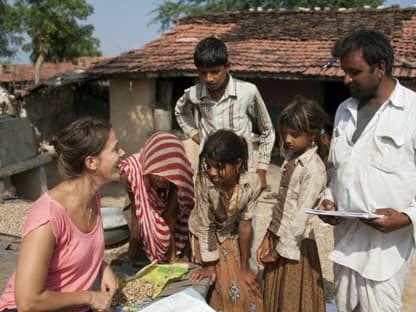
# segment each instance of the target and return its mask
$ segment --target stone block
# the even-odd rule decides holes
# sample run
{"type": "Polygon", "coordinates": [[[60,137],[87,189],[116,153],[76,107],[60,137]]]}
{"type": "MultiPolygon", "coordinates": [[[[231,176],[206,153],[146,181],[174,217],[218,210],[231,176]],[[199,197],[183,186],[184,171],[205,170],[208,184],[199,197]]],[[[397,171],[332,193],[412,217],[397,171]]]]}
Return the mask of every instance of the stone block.
{"type": "Polygon", "coordinates": [[[18,119],[6,119],[0,121],[0,168],[5,167],[30,158],[36,156],[36,149],[33,130],[29,120],[25,118],[20,118],[18,119]]]}

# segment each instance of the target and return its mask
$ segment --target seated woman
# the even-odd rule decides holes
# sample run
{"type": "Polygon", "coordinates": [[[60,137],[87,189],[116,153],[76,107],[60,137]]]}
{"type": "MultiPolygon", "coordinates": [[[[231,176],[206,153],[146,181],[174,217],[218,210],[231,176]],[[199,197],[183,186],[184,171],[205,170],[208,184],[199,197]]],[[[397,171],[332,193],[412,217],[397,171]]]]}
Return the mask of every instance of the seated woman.
{"type": "Polygon", "coordinates": [[[33,204],[25,222],[22,238],[22,243],[17,262],[16,272],[12,275],[0,300],[0,311],[108,311],[112,297],[118,286],[118,281],[111,268],[104,260],[104,235],[100,209],[99,189],[103,184],[120,179],[120,158],[125,152],[118,147],[118,142],[114,132],[108,122],[86,118],[72,123],[58,135],[55,145],[58,157],[58,168],[65,180],[52,189],[46,192],[33,204]],[[100,277],[100,291],[91,290],[96,277],[100,277]]]}
{"type": "Polygon", "coordinates": [[[122,173],[121,179],[133,204],[130,210],[131,214],[130,223],[130,241],[128,253],[129,260],[136,262],[139,252],[139,241],[141,241],[147,257],[151,261],[156,260],[160,262],[173,262],[181,254],[188,239],[188,220],[190,212],[194,205],[193,175],[190,163],[186,156],[184,148],[176,136],[163,132],[155,132],[145,143],[141,151],[126,158],[122,163],[121,169],[122,173]]]}

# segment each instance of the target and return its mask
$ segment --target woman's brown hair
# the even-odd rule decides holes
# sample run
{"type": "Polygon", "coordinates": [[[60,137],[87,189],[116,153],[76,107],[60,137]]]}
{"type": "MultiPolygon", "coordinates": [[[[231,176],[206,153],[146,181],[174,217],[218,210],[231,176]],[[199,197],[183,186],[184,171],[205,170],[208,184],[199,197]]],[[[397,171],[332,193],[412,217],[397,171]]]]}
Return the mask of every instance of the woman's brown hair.
{"type": "Polygon", "coordinates": [[[73,122],[68,126],[59,132],[56,139],[53,143],[55,147],[58,157],[58,170],[64,178],[72,178],[81,175],[84,171],[84,161],[87,156],[98,156],[104,148],[108,140],[111,127],[110,123],[106,121],[89,117],[86,117],[73,122]]]}

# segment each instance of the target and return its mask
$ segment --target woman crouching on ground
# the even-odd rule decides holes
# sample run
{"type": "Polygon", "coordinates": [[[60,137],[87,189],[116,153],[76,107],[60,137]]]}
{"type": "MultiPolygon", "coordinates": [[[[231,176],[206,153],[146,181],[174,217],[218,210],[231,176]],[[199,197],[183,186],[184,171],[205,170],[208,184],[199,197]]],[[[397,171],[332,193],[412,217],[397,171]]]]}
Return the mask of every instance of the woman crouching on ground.
{"type": "Polygon", "coordinates": [[[180,261],[178,257],[184,257],[184,248],[188,241],[188,220],[190,212],[194,205],[194,197],[193,174],[190,162],[187,158],[184,147],[177,137],[169,133],[158,131],[148,138],[140,152],[127,157],[121,164],[121,180],[124,185],[131,201],[130,210],[130,241],[127,256],[133,263],[139,260],[140,246],[144,248],[147,258],[151,261],[166,262],[170,263],[180,261]]]}

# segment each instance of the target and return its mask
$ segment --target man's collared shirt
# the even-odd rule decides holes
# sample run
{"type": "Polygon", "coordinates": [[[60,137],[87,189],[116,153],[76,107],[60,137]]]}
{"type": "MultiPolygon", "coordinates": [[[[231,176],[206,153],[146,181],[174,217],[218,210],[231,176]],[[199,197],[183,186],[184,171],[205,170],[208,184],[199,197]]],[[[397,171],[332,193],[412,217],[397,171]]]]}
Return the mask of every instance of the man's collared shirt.
{"type": "Polygon", "coordinates": [[[397,272],[406,260],[412,255],[415,241],[414,237],[416,222],[416,121],[416,93],[402,86],[396,80],[396,86],[388,101],[382,105],[369,122],[355,144],[351,143],[357,122],[357,100],[351,98],[343,102],[338,109],[335,118],[335,125],[330,150],[328,175],[330,180],[325,198],[333,200],[339,211],[371,212],[379,208],[393,208],[408,215],[414,224],[389,233],[383,233],[357,220],[345,219],[335,227],[335,246],[330,258],[335,262],[358,272],[365,278],[377,281],[387,280],[397,272]]]}
{"type": "Polygon", "coordinates": [[[204,84],[198,84],[186,90],[183,96],[177,101],[175,109],[175,115],[179,125],[187,136],[192,137],[196,134],[200,134],[200,146],[202,148],[209,134],[219,129],[230,129],[246,139],[249,151],[249,168],[253,168],[252,151],[252,140],[253,124],[257,125],[260,132],[259,155],[259,162],[257,168],[262,169],[267,169],[270,162],[271,154],[275,139],[275,135],[273,126],[265,104],[257,88],[254,84],[248,82],[235,79],[230,74],[228,84],[223,96],[218,102],[211,99],[209,92],[204,84]],[[196,125],[192,113],[192,107],[195,106],[199,114],[199,130],[196,125]]]}

